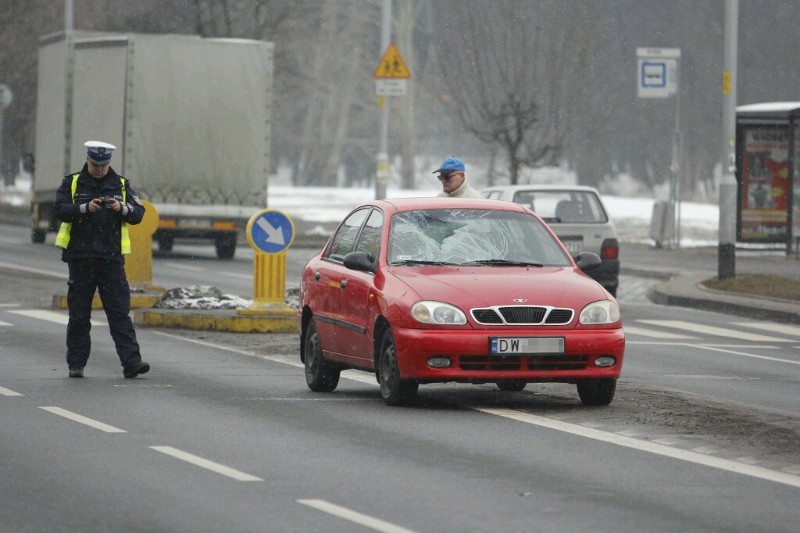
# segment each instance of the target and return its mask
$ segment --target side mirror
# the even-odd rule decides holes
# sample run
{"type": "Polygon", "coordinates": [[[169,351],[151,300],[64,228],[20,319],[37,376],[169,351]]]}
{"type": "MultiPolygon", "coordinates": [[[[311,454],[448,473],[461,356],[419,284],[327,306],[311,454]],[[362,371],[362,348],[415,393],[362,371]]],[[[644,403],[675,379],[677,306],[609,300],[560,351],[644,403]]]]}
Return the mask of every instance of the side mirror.
{"type": "Polygon", "coordinates": [[[349,269],[354,270],[368,272],[373,272],[375,265],[375,258],[370,254],[366,252],[351,252],[344,257],[343,262],[344,266],[349,269]]]}
{"type": "Polygon", "coordinates": [[[575,259],[578,267],[585,272],[593,270],[600,266],[601,262],[600,257],[596,254],[592,252],[582,252],[577,255],[575,259]]]}

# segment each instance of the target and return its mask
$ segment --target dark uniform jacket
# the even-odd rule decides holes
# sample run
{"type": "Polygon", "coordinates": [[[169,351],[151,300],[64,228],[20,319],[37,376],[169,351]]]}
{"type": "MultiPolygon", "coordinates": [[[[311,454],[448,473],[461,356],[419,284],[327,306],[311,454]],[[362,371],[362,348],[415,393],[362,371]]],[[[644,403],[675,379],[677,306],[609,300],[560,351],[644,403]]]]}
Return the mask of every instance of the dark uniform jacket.
{"type": "Polygon", "coordinates": [[[143,205],[127,179],[123,178],[125,184],[127,215],[123,217],[123,209],[116,213],[103,205],[97,213],[81,213],[80,206],[97,197],[111,196],[122,203],[122,184],[119,176],[110,166],[105,178],[96,179],[88,173],[87,165],[85,164],[79,175],[73,203],[72,192],[73,175],[66,176],[56,193],[55,209],[57,218],[62,222],[72,222],[69,245],[62,253],[62,260],[67,261],[85,258],[99,258],[117,261],[122,261],[121,244],[121,230],[123,219],[126,224],[139,224],[143,218],[145,210],[143,205]]]}

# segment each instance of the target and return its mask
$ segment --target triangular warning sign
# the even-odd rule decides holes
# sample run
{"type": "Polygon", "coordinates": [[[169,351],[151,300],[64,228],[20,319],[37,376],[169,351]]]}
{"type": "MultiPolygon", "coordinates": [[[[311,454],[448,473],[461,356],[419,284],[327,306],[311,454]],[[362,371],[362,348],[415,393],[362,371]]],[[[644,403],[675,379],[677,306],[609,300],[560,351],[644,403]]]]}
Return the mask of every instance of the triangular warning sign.
{"type": "Polygon", "coordinates": [[[397,78],[410,78],[410,72],[402,58],[395,44],[391,43],[382,57],[378,66],[374,72],[374,77],[378,79],[397,78]]]}

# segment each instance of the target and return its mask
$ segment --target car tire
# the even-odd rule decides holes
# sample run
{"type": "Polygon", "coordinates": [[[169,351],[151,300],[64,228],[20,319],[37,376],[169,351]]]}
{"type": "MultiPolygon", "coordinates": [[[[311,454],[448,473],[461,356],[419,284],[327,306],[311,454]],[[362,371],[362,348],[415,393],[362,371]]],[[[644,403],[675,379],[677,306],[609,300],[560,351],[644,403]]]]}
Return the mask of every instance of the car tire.
{"type": "Polygon", "coordinates": [[[379,361],[379,379],[382,398],[387,405],[396,406],[404,405],[415,397],[418,389],[418,383],[411,381],[401,379],[394,340],[391,329],[387,329],[384,333],[381,345],[379,361]]]}
{"type": "Polygon", "coordinates": [[[305,375],[307,384],[310,390],[317,392],[331,392],[335,390],[338,384],[340,376],[340,371],[329,362],[325,361],[319,336],[316,330],[313,318],[309,323],[305,336],[304,356],[305,362],[305,375]]]}
{"type": "Polygon", "coordinates": [[[577,388],[580,399],[584,406],[605,406],[610,404],[614,397],[616,388],[616,379],[610,378],[602,379],[589,379],[578,381],[577,388]]]}
{"type": "Polygon", "coordinates": [[[495,384],[501,391],[510,392],[517,392],[521,391],[526,388],[527,383],[523,381],[511,380],[505,380],[503,381],[499,381],[495,384]]]}

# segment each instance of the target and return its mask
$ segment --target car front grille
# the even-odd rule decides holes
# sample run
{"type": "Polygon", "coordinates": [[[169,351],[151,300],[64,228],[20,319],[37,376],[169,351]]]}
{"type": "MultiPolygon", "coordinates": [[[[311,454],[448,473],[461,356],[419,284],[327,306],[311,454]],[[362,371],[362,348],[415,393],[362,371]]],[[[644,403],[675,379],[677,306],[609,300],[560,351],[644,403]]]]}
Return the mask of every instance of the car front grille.
{"type": "Polygon", "coordinates": [[[572,309],[543,306],[493,306],[495,307],[471,309],[471,313],[474,320],[480,324],[533,325],[564,325],[570,323],[575,313],[572,309]]]}
{"type": "Polygon", "coordinates": [[[552,355],[508,356],[504,357],[494,356],[459,356],[458,361],[459,369],[467,371],[485,370],[494,371],[515,371],[535,370],[552,371],[581,370],[587,367],[589,357],[585,355],[559,355],[552,355]]]}

